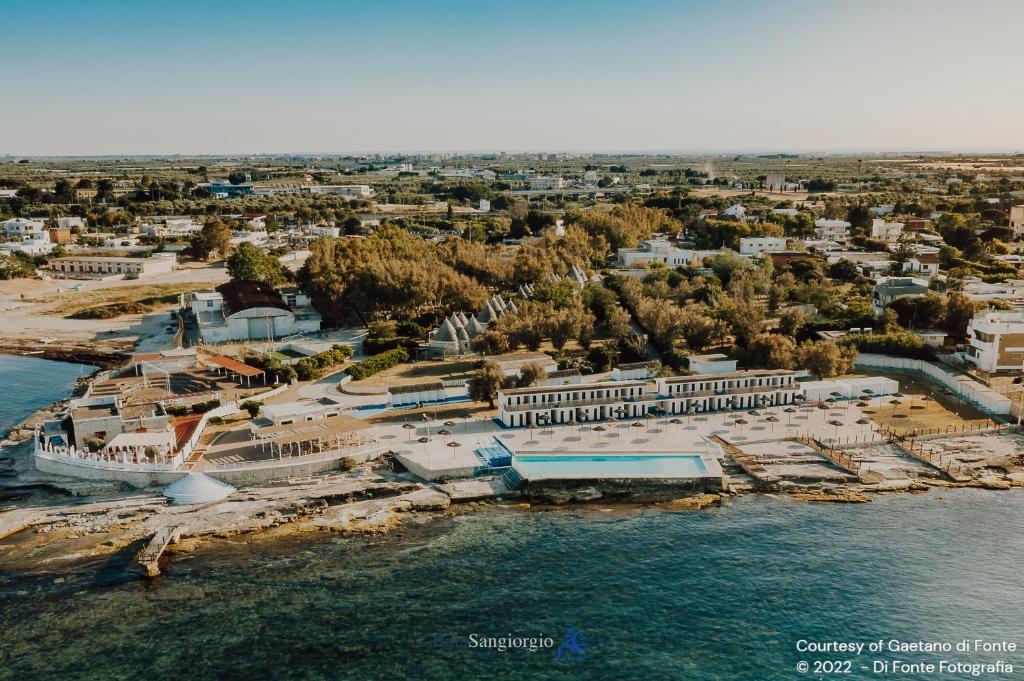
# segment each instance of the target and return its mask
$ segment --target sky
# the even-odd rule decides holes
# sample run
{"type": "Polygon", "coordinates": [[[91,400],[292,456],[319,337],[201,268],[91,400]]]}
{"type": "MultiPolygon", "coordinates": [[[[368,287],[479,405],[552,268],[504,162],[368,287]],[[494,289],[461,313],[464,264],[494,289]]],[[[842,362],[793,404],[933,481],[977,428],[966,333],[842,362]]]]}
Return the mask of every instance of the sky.
{"type": "Polygon", "coordinates": [[[74,0],[0,0],[4,97],[0,107],[0,155],[256,154],[457,151],[667,151],[671,152],[935,150],[1024,151],[1024,1],[866,0],[663,1],[459,0],[138,2],[74,0]]]}

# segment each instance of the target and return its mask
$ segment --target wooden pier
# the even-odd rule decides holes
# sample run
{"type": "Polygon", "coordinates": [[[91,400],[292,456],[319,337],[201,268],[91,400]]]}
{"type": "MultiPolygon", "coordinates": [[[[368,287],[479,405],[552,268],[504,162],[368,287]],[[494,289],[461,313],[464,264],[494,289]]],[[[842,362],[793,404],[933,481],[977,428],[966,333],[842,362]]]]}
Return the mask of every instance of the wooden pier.
{"type": "Polygon", "coordinates": [[[169,545],[178,542],[183,528],[179,526],[167,526],[158,530],[151,539],[147,546],[138,554],[138,564],[141,571],[146,577],[154,577],[160,575],[159,559],[169,545]]]}

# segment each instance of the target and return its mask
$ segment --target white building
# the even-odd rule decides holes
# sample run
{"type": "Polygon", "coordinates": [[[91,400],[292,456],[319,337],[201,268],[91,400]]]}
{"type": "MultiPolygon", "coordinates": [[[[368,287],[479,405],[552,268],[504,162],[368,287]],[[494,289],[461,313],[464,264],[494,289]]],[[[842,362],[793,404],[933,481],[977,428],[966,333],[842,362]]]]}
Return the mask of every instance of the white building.
{"type": "Polygon", "coordinates": [[[6,237],[11,240],[40,239],[50,240],[46,229],[45,221],[22,218],[13,218],[3,223],[4,232],[6,237]]]}
{"type": "Polygon", "coordinates": [[[653,383],[642,381],[616,381],[560,386],[545,386],[498,391],[498,418],[505,426],[516,427],[605,420],[612,417],[625,420],[656,413],[674,414],[783,405],[791,403],[799,389],[795,381],[795,372],[783,370],[760,370],[711,375],[676,376],[659,378],[653,383]]]}
{"type": "Polygon", "coordinates": [[[799,213],[798,209],[794,208],[776,208],[772,210],[773,214],[779,215],[783,215],[791,217],[796,217],[799,213]]]}
{"type": "Polygon", "coordinates": [[[661,239],[653,239],[642,242],[638,248],[624,248],[618,249],[618,263],[620,267],[631,268],[643,263],[649,264],[657,262],[662,263],[671,268],[688,265],[693,262],[695,258],[699,257],[699,252],[673,246],[671,242],[661,239]]]}
{"type": "Polygon", "coordinates": [[[693,355],[687,357],[690,370],[698,374],[710,375],[736,372],[737,368],[737,360],[730,358],[726,354],[716,353],[715,354],[693,355]]]}
{"type": "Polygon", "coordinates": [[[1010,218],[1009,225],[1015,239],[1021,239],[1024,235],[1024,205],[1015,205],[1010,207],[1010,218]]]}
{"type": "Polygon", "coordinates": [[[233,280],[217,287],[216,293],[200,292],[191,294],[190,307],[197,322],[201,339],[208,344],[242,340],[259,340],[320,331],[321,317],[312,307],[310,299],[303,292],[288,293],[289,301],[278,291],[265,282],[233,280]]]}
{"type": "Polygon", "coordinates": [[[840,242],[845,242],[849,236],[850,222],[842,220],[821,218],[815,221],[815,236],[820,239],[825,239],[840,242]]]}
{"type": "Polygon", "coordinates": [[[565,181],[562,177],[539,176],[529,179],[529,186],[530,190],[557,190],[565,188],[565,181]]]}
{"type": "Polygon", "coordinates": [[[584,171],[583,180],[585,184],[592,185],[596,185],[598,181],[598,176],[597,171],[592,170],[584,171]]]}
{"type": "Polygon", "coordinates": [[[1024,311],[1017,310],[1007,311],[987,310],[978,313],[973,317],[967,328],[969,343],[965,359],[981,370],[990,373],[1005,371],[1019,372],[1024,370],[1024,311]]]}
{"type": "Polygon", "coordinates": [[[511,377],[519,377],[523,367],[532,364],[538,365],[548,374],[558,371],[558,363],[548,354],[541,352],[524,351],[491,356],[487,358],[490,362],[494,362],[505,375],[511,377]]]}
{"type": "Polygon", "coordinates": [[[170,218],[161,223],[144,223],[140,225],[140,232],[149,236],[167,238],[186,238],[196,234],[202,231],[203,225],[195,222],[189,218],[170,218]]]}
{"type": "Polygon", "coordinates": [[[985,302],[996,300],[1002,300],[1015,307],[1024,307],[1024,280],[1006,280],[1001,282],[987,283],[979,279],[975,279],[971,281],[965,281],[962,292],[970,301],[985,302]]]}
{"type": "Polygon", "coordinates": [[[478,210],[481,212],[489,212],[491,208],[491,204],[489,200],[481,198],[478,205],[478,210]]]}
{"type": "Polygon", "coordinates": [[[871,222],[871,238],[876,239],[881,239],[884,241],[898,241],[903,231],[903,222],[887,222],[881,218],[874,218],[871,222]]]}
{"type": "Polygon", "coordinates": [[[869,209],[870,213],[880,216],[888,215],[895,211],[895,204],[881,204],[881,205],[872,207],[869,209]]]}
{"type": "Polygon", "coordinates": [[[176,256],[172,253],[159,253],[147,258],[85,255],[61,257],[50,261],[48,266],[55,274],[68,278],[120,278],[125,279],[150,277],[173,272],[176,267],[176,256]]]}
{"type": "Polygon", "coordinates": [[[903,264],[903,271],[929,280],[939,273],[940,263],[940,255],[937,253],[919,253],[906,260],[903,264]]]}
{"type": "Polygon", "coordinates": [[[787,240],[783,237],[773,237],[764,236],[760,237],[746,237],[740,239],[740,249],[739,251],[741,255],[756,256],[766,252],[778,252],[785,251],[787,247],[787,240]]]}
{"type": "Polygon", "coordinates": [[[730,206],[723,211],[723,215],[739,219],[743,219],[745,215],[745,207],[738,203],[730,206]]]}
{"type": "Polygon", "coordinates": [[[923,296],[929,292],[929,283],[925,279],[910,277],[880,277],[874,287],[873,292],[873,298],[874,310],[876,314],[882,314],[887,306],[898,299],[923,296]]]}
{"type": "Polygon", "coordinates": [[[369,185],[310,185],[300,187],[300,193],[319,195],[328,195],[352,197],[369,197],[373,195],[373,191],[369,185]]]}
{"type": "Polygon", "coordinates": [[[446,397],[442,380],[417,384],[389,386],[387,391],[389,405],[393,407],[403,407],[443,401],[446,397]]]}
{"type": "Polygon", "coordinates": [[[87,226],[85,218],[74,216],[65,216],[56,218],[56,226],[59,228],[74,228],[85,229],[87,226]]]}

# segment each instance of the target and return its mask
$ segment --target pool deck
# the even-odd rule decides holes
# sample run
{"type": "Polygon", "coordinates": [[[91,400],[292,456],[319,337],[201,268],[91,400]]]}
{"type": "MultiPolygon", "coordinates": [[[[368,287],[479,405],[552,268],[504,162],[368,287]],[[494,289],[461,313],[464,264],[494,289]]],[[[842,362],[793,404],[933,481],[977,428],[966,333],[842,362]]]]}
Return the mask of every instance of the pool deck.
{"type": "MultiPolygon", "coordinates": [[[[410,471],[425,479],[469,477],[483,463],[474,451],[479,448],[493,446],[496,438],[514,453],[593,454],[614,455],[704,452],[707,437],[717,435],[732,445],[779,442],[783,448],[794,437],[809,436],[826,443],[834,439],[843,442],[881,441],[873,423],[857,424],[856,420],[867,417],[853,402],[844,401],[825,411],[814,406],[799,407],[795,413],[786,413],[783,408],[764,409],[755,417],[744,411],[710,413],[678,418],[674,424],[669,416],[632,421],[600,422],[539,428],[505,428],[490,419],[456,420],[451,427],[437,421],[416,421],[378,425],[374,429],[378,440],[390,448],[410,471]],[[443,429],[451,431],[451,435],[438,434],[443,429]],[[829,421],[839,421],[843,425],[835,426],[829,421]]],[[[890,410],[889,398],[871,399],[873,409],[890,410]]]]}

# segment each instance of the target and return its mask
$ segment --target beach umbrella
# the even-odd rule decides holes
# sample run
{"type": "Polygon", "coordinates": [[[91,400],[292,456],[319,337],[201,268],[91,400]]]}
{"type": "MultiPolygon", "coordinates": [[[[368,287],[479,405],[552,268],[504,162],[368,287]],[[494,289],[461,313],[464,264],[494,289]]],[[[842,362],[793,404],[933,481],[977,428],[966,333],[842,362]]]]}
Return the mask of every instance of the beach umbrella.
{"type": "Polygon", "coordinates": [[[402,428],[408,431],[415,430],[416,426],[412,424],[408,423],[403,423],[402,428]]]}
{"type": "Polygon", "coordinates": [[[893,399],[888,402],[893,405],[893,414],[895,415],[897,407],[903,403],[898,399],[893,399]]]}
{"type": "Polygon", "coordinates": [[[444,436],[452,435],[452,431],[447,428],[445,428],[438,431],[438,434],[444,436]]]}
{"type": "Polygon", "coordinates": [[[856,406],[860,408],[864,408],[870,406],[869,402],[861,401],[856,403],[856,406]]]}
{"type": "Polygon", "coordinates": [[[643,427],[643,424],[638,421],[636,421],[630,424],[633,427],[643,427]]]}
{"type": "Polygon", "coordinates": [[[840,421],[836,420],[832,420],[828,422],[829,424],[834,426],[835,428],[835,438],[837,438],[838,434],[838,427],[845,425],[840,421]]]}
{"type": "Polygon", "coordinates": [[[760,415],[758,411],[756,410],[750,410],[746,412],[748,413],[746,414],[756,417],[760,415]]]}
{"type": "Polygon", "coordinates": [[[607,430],[604,426],[600,425],[593,427],[593,430],[599,432],[603,432],[607,430]]]}
{"type": "Polygon", "coordinates": [[[768,416],[765,420],[768,422],[772,423],[771,430],[771,432],[774,432],[774,424],[778,422],[779,420],[777,417],[773,416],[768,416]]]}
{"type": "Polygon", "coordinates": [[[870,419],[861,418],[856,421],[857,424],[862,425],[866,425],[871,423],[870,419]]]}
{"type": "Polygon", "coordinates": [[[426,443],[430,441],[429,437],[423,436],[418,439],[418,442],[422,443],[426,443]]]}
{"type": "Polygon", "coordinates": [[[447,443],[448,448],[449,447],[454,448],[461,447],[461,443],[454,441],[447,443]]]}
{"type": "Polygon", "coordinates": [[[456,425],[454,421],[448,420],[446,421],[445,421],[443,425],[450,428],[454,427],[456,425]]]}
{"type": "Polygon", "coordinates": [[[798,412],[797,408],[790,407],[786,407],[783,411],[788,414],[788,423],[792,424],[792,415],[798,412]]]}

